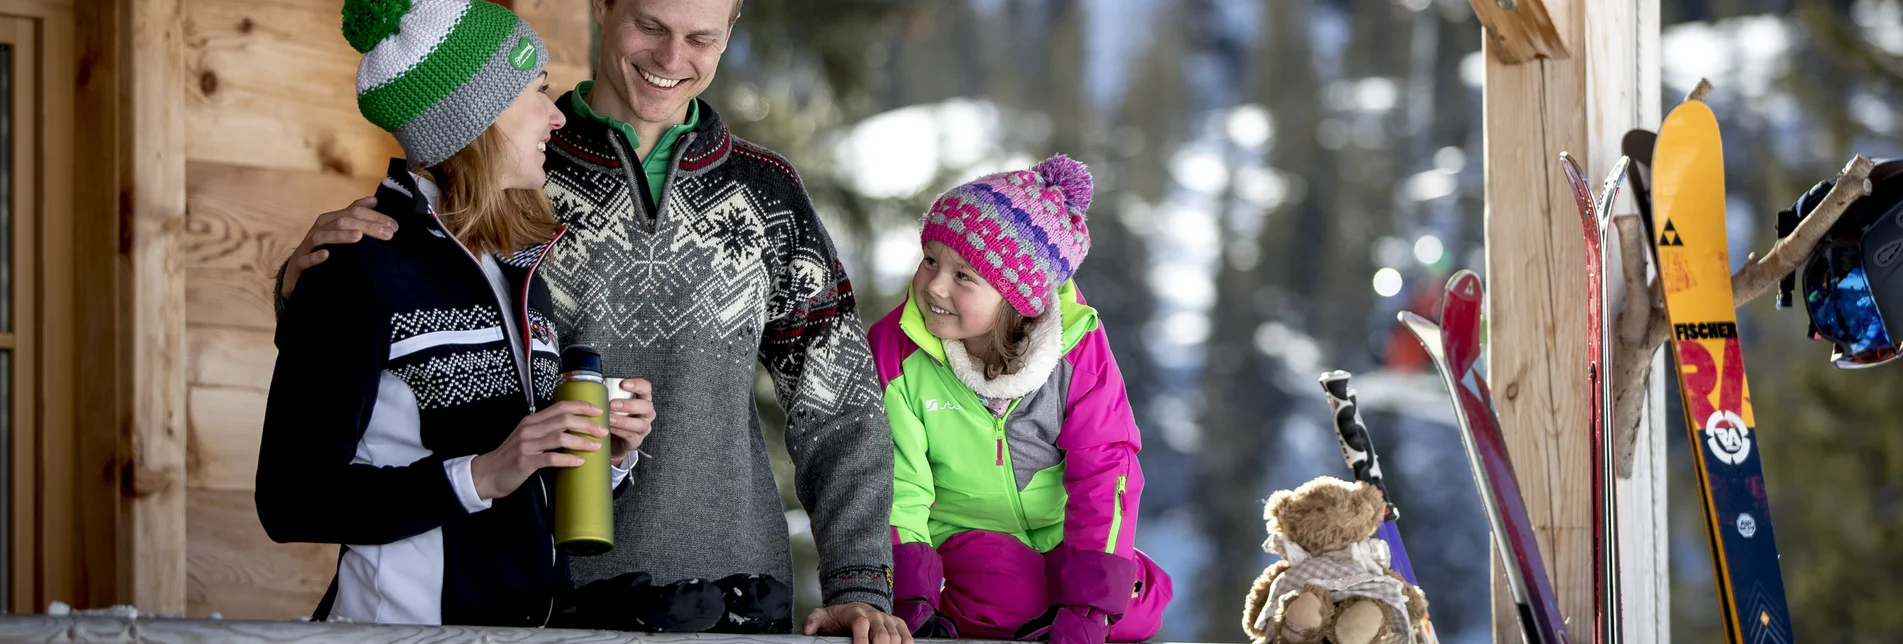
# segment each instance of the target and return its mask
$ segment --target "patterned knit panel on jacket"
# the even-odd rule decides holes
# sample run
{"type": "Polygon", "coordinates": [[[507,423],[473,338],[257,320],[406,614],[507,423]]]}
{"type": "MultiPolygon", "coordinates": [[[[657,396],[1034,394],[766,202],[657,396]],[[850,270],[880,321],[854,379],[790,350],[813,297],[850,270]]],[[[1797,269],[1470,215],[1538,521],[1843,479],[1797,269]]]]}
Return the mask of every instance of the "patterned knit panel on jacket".
{"type": "Polygon", "coordinates": [[[790,421],[786,440],[798,471],[795,487],[819,537],[821,586],[828,604],[858,600],[882,607],[890,605],[888,516],[891,496],[891,444],[862,323],[836,252],[791,166],[775,154],[731,136],[709,105],[700,104],[701,125],[679,142],[658,218],[630,190],[639,171],[625,138],[601,124],[572,115],[549,147],[547,192],[558,215],[570,228],[543,266],[565,342],[588,342],[601,352],[607,377],[644,377],[654,384],[657,419],[629,488],[616,503],[617,535],[613,552],[572,562],[578,584],[631,571],[649,571],[659,584],[689,576],[713,580],[735,573],[761,573],[792,581],[788,525],[771,470],[754,400],[755,365],[764,363],[790,421]]]}

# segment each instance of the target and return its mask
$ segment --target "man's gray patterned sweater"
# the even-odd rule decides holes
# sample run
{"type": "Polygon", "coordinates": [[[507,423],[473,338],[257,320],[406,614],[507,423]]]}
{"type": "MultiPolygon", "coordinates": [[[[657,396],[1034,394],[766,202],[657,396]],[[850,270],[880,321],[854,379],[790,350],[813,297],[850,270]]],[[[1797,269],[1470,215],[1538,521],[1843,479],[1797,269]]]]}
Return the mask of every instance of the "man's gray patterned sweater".
{"type": "Polygon", "coordinates": [[[890,611],[892,445],[863,328],[846,274],[799,178],[783,157],[733,136],[711,107],[702,101],[698,127],[677,141],[657,210],[641,199],[645,179],[629,142],[619,131],[573,112],[571,95],[557,101],[568,120],[548,146],[546,193],[567,230],[541,267],[552,295],[560,341],[589,343],[602,353],[605,376],[646,378],[654,384],[657,419],[628,489],[616,502],[616,547],[605,555],[572,560],[576,583],[647,570],[659,584],[690,576],[714,580],[736,573],[762,573],[792,582],[788,526],[770,465],[752,389],[756,360],[765,365],[788,418],[786,443],[794,463],[797,498],[810,511],[825,604],[861,601],[890,611]]]}

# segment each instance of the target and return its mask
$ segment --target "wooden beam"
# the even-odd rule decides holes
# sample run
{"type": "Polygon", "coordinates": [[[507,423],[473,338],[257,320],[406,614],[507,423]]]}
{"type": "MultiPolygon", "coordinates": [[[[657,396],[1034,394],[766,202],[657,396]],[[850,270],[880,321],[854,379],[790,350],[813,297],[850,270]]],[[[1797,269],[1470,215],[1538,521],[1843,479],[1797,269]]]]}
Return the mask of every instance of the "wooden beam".
{"type": "Polygon", "coordinates": [[[1568,0],[1554,0],[1551,4],[1554,10],[1549,12],[1549,3],[1543,0],[1469,0],[1483,26],[1490,56],[1497,62],[1510,65],[1522,64],[1540,58],[1565,60],[1571,56],[1566,43],[1579,41],[1566,38],[1565,13],[1563,9],[1568,0]]]}
{"type": "Polygon", "coordinates": [[[76,4],[74,0],[0,0],[0,14],[15,16],[37,18],[53,18],[71,15],[76,4]]]}
{"type": "MultiPolygon", "coordinates": [[[[23,429],[10,434],[11,497],[10,534],[14,539],[13,593],[29,606],[43,599],[50,583],[65,589],[68,554],[52,543],[68,536],[42,517],[48,477],[69,472],[63,463],[51,462],[38,416],[36,382],[39,318],[35,314],[41,274],[36,229],[43,217],[16,216],[6,223],[10,292],[4,294],[13,308],[8,325],[19,341],[17,350],[9,352],[5,412],[12,427],[23,429]]],[[[41,92],[30,89],[8,95],[11,124],[20,135],[10,136],[6,153],[25,162],[11,164],[9,207],[14,214],[39,212],[45,161],[40,157],[41,141],[32,133],[41,130],[46,108],[35,100],[41,92]]],[[[39,37],[38,20],[0,16],[0,37],[12,51],[8,61],[12,87],[41,88],[46,55],[39,37]]],[[[50,493],[62,501],[64,489],[50,493]]]]}
{"type": "MultiPolygon", "coordinates": [[[[1565,56],[1526,57],[1490,33],[1485,43],[1486,243],[1491,296],[1489,358],[1496,399],[1527,507],[1564,614],[1576,639],[1587,639],[1592,615],[1591,516],[1584,299],[1584,250],[1577,207],[1556,162],[1562,150],[1581,160],[1595,184],[1618,157],[1621,138],[1627,129],[1655,126],[1659,117],[1658,0],[1517,0],[1522,10],[1543,4],[1559,41],[1570,44],[1565,56]]],[[[1642,425],[1633,478],[1619,481],[1624,635],[1632,642],[1664,641],[1669,635],[1669,592],[1662,434],[1642,425]]],[[[1516,618],[1505,602],[1505,588],[1496,583],[1495,640],[1518,641],[1516,618]]],[[[1651,388],[1648,419],[1663,418],[1663,384],[1651,388]]],[[[1609,267],[1615,290],[1622,288],[1617,254],[1609,267]]],[[[1614,208],[1619,213],[1636,212],[1628,192],[1614,208]]],[[[1493,0],[1474,0],[1478,10],[1493,0]]]]}
{"type": "MultiPolygon", "coordinates": [[[[1586,60],[1587,170],[1589,177],[1603,177],[1620,156],[1624,133],[1637,128],[1656,129],[1661,120],[1659,0],[1594,0],[1585,18],[1585,38],[1579,55],[1586,60]]],[[[1663,351],[1655,351],[1644,414],[1639,424],[1629,477],[1617,480],[1623,623],[1625,641],[1637,644],[1668,641],[1670,633],[1670,549],[1666,463],[1664,377],[1669,377],[1663,351]]],[[[1625,253],[1648,254],[1645,248],[1619,248],[1616,235],[1607,270],[1614,312],[1623,310],[1625,253]]],[[[1630,185],[1613,207],[1615,215],[1638,214],[1630,185]]],[[[1649,302],[1648,293],[1637,294],[1649,302]]]]}
{"type": "Polygon", "coordinates": [[[127,153],[121,171],[128,184],[124,216],[129,230],[130,273],[125,291],[132,403],[126,491],[131,497],[123,527],[121,583],[129,602],[147,611],[180,613],[185,609],[186,562],[185,465],[186,424],[184,272],[179,253],[179,234],[185,224],[186,148],[185,7],[182,0],[118,0],[127,33],[123,68],[127,70],[122,108],[125,112],[127,153]]]}
{"type": "MultiPolygon", "coordinates": [[[[1483,45],[1487,64],[1484,85],[1488,302],[1488,363],[1495,399],[1526,507],[1562,610],[1577,638],[1585,638],[1591,607],[1589,444],[1585,341],[1584,250],[1578,213],[1557,161],[1561,150],[1587,156],[1586,57],[1537,58],[1520,65],[1504,63],[1498,39],[1489,37],[1483,45]]],[[[1494,641],[1519,641],[1520,633],[1514,611],[1502,608],[1507,588],[1495,583],[1494,641]]],[[[1584,13],[1586,0],[1551,0],[1545,4],[1553,13],[1575,18],[1584,13]]],[[[1583,32],[1560,33],[1569,42],[1584,42],[1583,32]]],[[[1583,28],[1581,19],[1562,21],[1583,28]]]]}
{"type": "MultiPolygon", "coordinates": [[[[123,501],[120,491],[120,431],[129,425],[128,382],[120,359],[124,326],[121,322],[121,277],[130,267],[120,247],[120,174],[123,158],[119,104],[123,15],[117,2],[86,2],[77,8],[78,25],[74,149],[87,151],[75,157],[75,164],[84,164],[84,182],[76,185],[74,288],[90,296],[76,298],[76,341],[81,349],[76,364],[79,450],[77,471],[78,535],[83,593],[70,599],[82,606],[103,607],[120,601],[120,519],[123,501]]],[[[45,606],[27,606],[27,611],[43,611],[45,606]]]]}
{"type": "MultiPolygon", "coordinates": [[[[78,357],[75,345],[76,267],[74,212],[76,162],[74,140],[75,25],[70,12],[39,21],[45,83],[41,85],[38,123],[40,178],[43,188],[34,240],[39,249],[32,256],[40,262],[35,341],[36,364],[31,367],[37,378],[38,428],[44,477],[39,499],[46,575],[41,584],[47,598],[89,596],[84,584],[84,544],[80,533],[81,499],[98,496],[84,496],[82,480],[92,478],[79,470],[80,438],[76,423],[74,365],[78,357]]],[[[15,401],[16,414],[26,401],[15,401]]]]}

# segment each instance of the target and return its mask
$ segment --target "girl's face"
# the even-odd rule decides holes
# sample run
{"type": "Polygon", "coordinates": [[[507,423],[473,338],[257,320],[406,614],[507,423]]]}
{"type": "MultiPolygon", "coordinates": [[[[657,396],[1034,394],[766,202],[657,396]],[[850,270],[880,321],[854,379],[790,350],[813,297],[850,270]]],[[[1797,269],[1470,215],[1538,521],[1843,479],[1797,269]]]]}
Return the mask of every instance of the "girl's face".
{"type": "Polygon", "coordinates": [[[942,340],[964,340],[988,334],[996,323],[1001,306],[1006,306],[1000,294],[954,251],[941,242],[931,241],[924,244],[924,257],[912,280],[912,288],[929,332],[942,340]]]}
{"type": "Polygon", "coordinates": [[[503,135],[508,157],[502,164],[500,182],[504,189],[540,189],[546,181],[544,166],[546,144],[553,132],[565,125],[565,118],[548,95],[547,75],[545,71],[538,75],[500,116],[494,126],[503,135]]]}

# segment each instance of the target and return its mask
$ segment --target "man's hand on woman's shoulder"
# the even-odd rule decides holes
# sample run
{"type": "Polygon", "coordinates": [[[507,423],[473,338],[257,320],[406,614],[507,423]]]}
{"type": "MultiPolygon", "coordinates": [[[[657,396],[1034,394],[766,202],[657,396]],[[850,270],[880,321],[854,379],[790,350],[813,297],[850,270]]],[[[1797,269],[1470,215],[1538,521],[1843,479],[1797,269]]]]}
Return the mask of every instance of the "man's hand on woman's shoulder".
{"type": "Polygon", "coordinates": [[[393,237],[397,227],[395,220],[374,210],[377,200],[373,197],[364,197],[342,209],[319,215],[307,235],[292,253],[284,269],[280,296],[289,297],[301,272],[328,259],[329,251],[316,248],[328,244],[345,244],[360,241],[365,234],[388,241],[393,237]]]}

